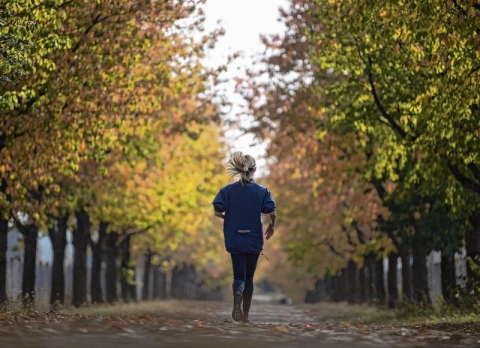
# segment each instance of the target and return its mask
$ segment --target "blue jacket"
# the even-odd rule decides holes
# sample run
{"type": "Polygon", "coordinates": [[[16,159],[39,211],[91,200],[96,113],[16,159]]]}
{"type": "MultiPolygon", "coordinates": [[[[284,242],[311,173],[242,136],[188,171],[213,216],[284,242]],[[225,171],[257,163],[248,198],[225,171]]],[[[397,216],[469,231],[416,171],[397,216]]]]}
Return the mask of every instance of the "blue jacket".
{"type": "Polygon", "coordinates": [[[267,188],[260,185],[254,182],[249,183],[243,186],[240,182],[236,182],[223,187],[212,201],[215,211],[225,213],[224,226],[225,248],[230,253],[260,253],[263,248],[263,229],[261,217],[261,213],[268,214],[276,210],[275,202],[270,192],[267,188]]]}

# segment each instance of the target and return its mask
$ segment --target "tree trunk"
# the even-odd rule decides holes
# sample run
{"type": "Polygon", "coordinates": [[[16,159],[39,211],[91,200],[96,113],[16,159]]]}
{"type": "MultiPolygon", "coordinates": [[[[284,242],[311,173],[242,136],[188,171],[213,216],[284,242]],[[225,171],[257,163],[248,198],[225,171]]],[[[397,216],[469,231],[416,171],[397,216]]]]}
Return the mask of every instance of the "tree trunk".
{"type": "Polygon", "coordinates": [[[341,270],[341,301],[347,301],[348,299],[348,283],[347,268],[345,268],[341,270]]]}
{"type": "Polygon", "coordinates": [[[444,298],[447,303],[453,303],[455,298],[452,293],[456,286],[456,280],[455,261],[453,255],[449,255],[442,253],[441,258],[441,275],[442,293],[444,298]]]}
{"type": "Polygon", "coordinates": [[[413,248],[413,282],[414,298],[416,302],[428,304],[430,303],[429,295],[428,274],[427,264],[426,260],[427,252],[419,248],[413,248]]]}
{"type": "Polygon", "coordinates": [[[31,308],[34,302],[35,296],[36,261],[38,232],[38,227],[34,224],[30,224],[28,225],[24,225],[19,229],[24,238],[24,260],[22,282],[22,299],[24,308],[31,308]]]}
{"type": "Polygon", "coordinates": [[[332,299],[334,302],[338,302],[341,300],[340,291],[340,276],[338,271],[335,276],[334,276],[332,280],[333,284],[332,283],[333,293],[332,299]]]}
{"type": "Polygon", "coordinates": [[[131,264],[130,243],[131,245],[131,235],[127,235],[121,243],[121,273],[122,299],[127,303],[130,299],[134,301],[137,300],[135,280],[135,268],[131,264]]]}
{"type": "Polygon", "coordinates": [[[325,297],[324,301],[331,301],[331,296],[332,292],[331,287],[331,278],[327,273],[324,277],[325,289],[325,297]]]}
{"type": "Polygon", "coordinates": [[[172,272],[172,297],[176,299],[182,300],[185,299],[184,292],[185,294],[184,288],[185,290],[185,267],[183,264],[183,267],[176,266],[172,272]]]}
{"type": "Polygon", "coordinates": [[[131,280],[128,285],[129,291],[129,295],[131,300],[135,302],[138,300],[137,292],[136,279],[136,272],[135,267],[129,267],[130,280],[131,280]]]}
{"type": "Polygon", "coordinates": [[[326,301],[331,302],[335,301],[334,300],[334,285],[335,287],[334,280],[334,276],[328,275],[327,276],[326,280],[327,284],[327,297],[326,301]]]}
{"type": "Polygon", "coordinates": [[[379,304],[385,304],[386,297],[385,288],[384,275],[383,258],[378,259],[380,260],[375,260],[375,281],[374,285],[375,291],[375,302],[379,304]]]}
{"type": "Polygon", "coordinates": [[[388,278],[387,280],[388,284],[388,302],[389,308],[395,308],[397,303],[398,297],[397,271],[398,253],[391,253],[388,258],[389,263],[388,278]]]}
{"type": "Polygon", "coordinates": [[[8,228],[8,220],[3,218],[0,211],[0,311],[7,301],[6,286],[6,281],[7,261],[6,256],[8,245],[7,246],[8,228]]]}
{"type": "Polygon", "coordinates": [[[171,281],[171,294],[172,298],[177,299],[179,298],[178,287],[178,272],[179,274],[178,266],[177,266],[172,270],[171,281]]]}
{"type": "Polygon", "coordinates": [[[347,299],[348,303],[353,304],[359,303],[359,284],[358,269],[357,265],[354,261],[350,260],[347,267],[347,276],[346,274],[347,280],[347,299]]]}
{"type": "Polygon", "coordinates": [[[105,281],[106,285],[106,299],[108,303],[112,304],[118,300],[117,295],[117,258],[119,253],[117,241],[119,237],[119,234],[115,232],[110,232],[106,237],[106,277],[105,281]]]}
{"type": "Polygon", "coordinates": [[[480,265],[480,213],[476,213],[470,217],[471,227],[466,231],[465,236],[465,240],[466,254],[468,259],[467,262],[467,275],[469,279],[476,283],[480,283],[480,273],[479,269],[480,265]],[[476,265],[472,267],[471,262],[472,262],[476,265]]]}
{"type": "Polygon", "coordinates": [[[307,294],[305,298],[305,302],[308,303],[318,303],[324,301],[326,297],[326,284],[324,279],[318,279],[315,283],[315,285],[313,289],[307,292],[307,294]]]}
{"type": "Polygon", "coordinates": [[[101,272],[102,258],[104,247],[104,243],[107,233],[108,223],[102,220],[99,225],[98,237],[98,241],[95,243],[90,237],[90,244],[92,252],[91,286],[91,299],[92,303],[102,303],[103,301],[101,282],[101,272]]]}
{"type": "Polygon", "coordinates": [[[129,248],[130,236],[126,236],[120,243],[121,260],[120,270],[121,280],[120,278],[121,284],[121,295],[122,299],[125,303],[129,301],[128,295],[129,291],[128,286],[128,276],[129,248]]]}
{"type": "Polygon", "coordinates": [[[197,282],[197,271],[195,267],[196,266],[190,265],[187,269],[187,299],[192,300],[196,300],[198,299],[199,289],[199,285],[197,282]]]}
{"type": "Polygon", "coordinates": [[[127,279],[127,274],[128,270],[125,268],[121,266],[120,273],[120,277],[121,277],[120,281],[121,291],[121,298],[124,303],[128,303],[129,301],[128,295],[129,291],[127,282],[126,277],[127,279]]]}
{"type": "Polygon", "coordinates": [[[67,244],[67,238],[66,234],[67,230],[67,222],[70,214],[68,212],[56,220],[56,226],[49,228],[49,236],[52,244],[53,252],[52,277],[51,282],[51,289],[50,304],[55,308],[58,304],[63,305],[65,304],[65,279],[64,270],[65,248],[67,244]]]}
{"type": "Polygon", "coordinates": [[[152,253],[148,248],[145,254],[144,275],[142,294],[142,300],[146,301],[150,299],[149,296],[150,281],[151,267],[152,253]]]}
{"type": "Polygon", "coordinates": [[[160,299],[160,280],[158,267],[157,265],[153,265],[152,293],[152,299],[155,300],[160,299]]]}
{"type": "Polygon", "coordinates": [[[368,281],[367,286],[369,296],[368,303],[376,303],[377,301],[377,292],[375,286],[376,288],[376,273],[375,258],[375,254],[371,253],[370,253],[365,256],[365,264],[366,272],[368,276],[367,281],[368,281]]]}
{"type": "Polygon", "coordinates": [[[90,221],[89,216],[83,208],[76,211],[75,214],[77,221],[77,225],[74,231],[73,237],[74,255],[74,261],[73,288],[72,301],[74,306],[78,307],[87,304],[87,249],[89,238],[91,224],[90,221]]]}
{"type": "Polygon", "coordinates": [[[361,267],[359,271],[359,302],[362,303],[368,303],[370,299],[369,288],[368,269],[366,265],[364,264],[365,265],[361,267]]]}
{"type": "Polygon", "coordinates": [[[158,265],[154,265],[153,270],[153,299],[166,299],[167,295],[166,290],[166,274],[162,272],[161,271],[158,265]]]}
{"type": "MultiPolygon", "coordinates": [[[[6,305],[7,301],[6,285],[7,281],[6,273],[7,271],[7,261],[8,239],[8,226],[9,214],[5,211],[0,210],[0,310],[6,305]]],[[[0,190],[1,193],[6,196],[7,200],[9,199],[9,195],[7,193],[7,183],[5,179],[1,179],[0,190]]],[[[5,134],[0,137],[0,151],[4,148],[5,144],[5,134]]]]}
{"type": "Polygon", "coordinates": [[[412,255],[410,249],[404,247],[400,254],[402,265],[402,294],[404,302],[409,302],[413,300],[413,279],[411,259],[412,255]]]}

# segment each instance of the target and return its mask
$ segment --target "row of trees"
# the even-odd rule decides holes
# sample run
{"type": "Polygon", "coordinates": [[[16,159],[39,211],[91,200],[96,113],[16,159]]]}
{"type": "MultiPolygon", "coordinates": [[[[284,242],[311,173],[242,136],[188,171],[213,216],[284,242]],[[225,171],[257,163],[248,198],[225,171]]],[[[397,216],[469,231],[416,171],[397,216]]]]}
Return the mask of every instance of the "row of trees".
{"type": "MultiPolygon", "coordinates": [[[[479,205],[480,183],[479,133],[480,117],[479,100],[480,48],[480,4],[474,1],[411,1],[407,2],[292,0],[290,8],[281,12],[281,17],[287,28],[285,34],[263,38],[265,48],[263,72],[253,71],[238,86],[248,104],[248,111],[257,120],[251,130],[268,142],[268,153],[273,159],[269,179],[282,209],[284,231],[282,240],[291,261],[308,272],[326,280],[351,274],[365,281],[365,274],[370,274],[370,289],[379,289],[378,278],[371,265],[387,256],[392,260],[402,257],[403,300],[423,301],[429,297],[426,258],[432,250],[442,251],[443,296],[448,300],[456,284],[453,256],[464,246],[468,255],[468,281],[479,281],[480,231],[479,205]]],[[[391,306],[395,306],[398,292],[392,277],[389,288],[391,306]]],[[[385,300],[380,290],[376,298],[385,300]]]]}
{"type": "Polygon", "coordinates": [[[37,233],[48,231],[53,246],[52,303],[64,302],[63,266],[67,227],[73,230],[74,258],[73,304],[86,304],[87,248],[90,244],[93,256],[92,279],[92,301],[99,302],[100,264],[105,259],[107,267],[107,298],[113,301],[117,259],[122,248],[122,268],[127,269],[132,259],[131,253],[149,250],[169,259],[170,263],[194,261],[201,266],[216,259],[218,250],[208,244],[215,237],[208,229],[211,223],[210,198],[223,180],[220,164],[223,157],[218,106],[218,75],[223,68],[212,71],[201,64],[207,49],[213,46],[220,32],[202,33],[202,0],[158,1],[125,0],[75,1],[34,1],[14,0],[2,4],[0,35],[2,43],[0,109],[0,303],[6,303],[6,267],[7,233],[15,225],[24,237],[24,263],[22,295],[25,304],[32,304],[34,296],[37,233]]]}

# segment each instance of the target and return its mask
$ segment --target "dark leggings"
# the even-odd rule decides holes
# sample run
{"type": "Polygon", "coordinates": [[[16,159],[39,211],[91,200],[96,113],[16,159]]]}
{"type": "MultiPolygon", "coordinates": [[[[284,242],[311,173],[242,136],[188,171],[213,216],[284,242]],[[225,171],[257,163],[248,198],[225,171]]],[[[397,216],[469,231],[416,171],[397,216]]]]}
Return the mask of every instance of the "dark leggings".
{"type": "Polygon", "coordinates": [[[259,253],[253,254],[249,254],[243,253],[241,254],[231,254],[234,278],[232,289],[234,294],[238,292],[242,293],[243,297],[243,310],[245,313],[249,311],[252,299],[254,287],[253,283],[253,279],[259,257],[259,253]]]}

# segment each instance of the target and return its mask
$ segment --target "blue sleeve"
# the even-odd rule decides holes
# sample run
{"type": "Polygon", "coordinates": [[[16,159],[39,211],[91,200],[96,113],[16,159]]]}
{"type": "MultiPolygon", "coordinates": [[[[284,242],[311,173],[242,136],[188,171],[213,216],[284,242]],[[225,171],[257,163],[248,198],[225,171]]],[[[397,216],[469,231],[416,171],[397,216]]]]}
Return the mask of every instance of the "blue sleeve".
{"type": "Polygon", "coordinates": [[[215,197],[212,203],[216,212],[220,212],[222,213],[226,211],[226,203],[224,198],[224,194],[223,190],[220,190],[215,197]]]}
{"type": "Polygon", "coordinates": [[[276,205],[274,199],[272,195],[268,189],[267,188],[263,200],[261,212],[264,214],[268,214],[276,210],[276,205]]]}

